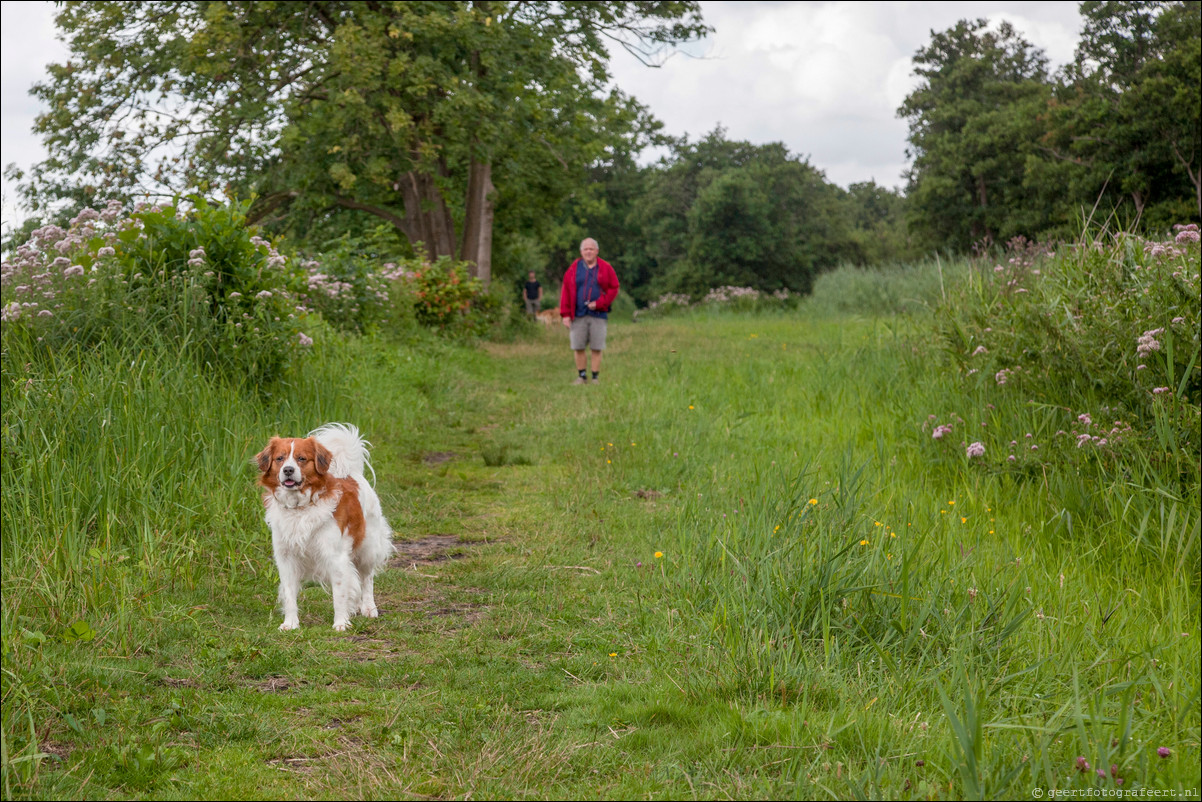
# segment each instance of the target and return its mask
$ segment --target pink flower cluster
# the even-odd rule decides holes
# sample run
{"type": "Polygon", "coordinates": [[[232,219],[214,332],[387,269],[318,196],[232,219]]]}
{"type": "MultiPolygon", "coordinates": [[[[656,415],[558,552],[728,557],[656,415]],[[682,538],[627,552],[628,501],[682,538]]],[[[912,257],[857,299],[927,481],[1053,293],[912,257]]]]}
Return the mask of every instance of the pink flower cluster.
{"type": "Polygon", "coordinates": [[[702,303],[725,303],[742,298],[757,300],[760,296],[760,292],[750,287],[744,287],[724,286],[716,288],[710,290],[702,300],[702,303]]]}
{"type": "Polygon", "coordinates": [[[1137,339],[1137,355],[1141,358],[1145,358],[1149,353],[1160,351],[1161,345],[1155,338],[1164,332],[1164,327],[1146,331],[1137,339]]]}
{"type": "Polygon", "coordinates": [[[1173,229],[1178,232],[1175,237],[1175,242],[1180,244],[1197,243],[1202,239],[1202,235],[1199,231],[1199,226],[1193,223],[1184,225],[1175,225],[1173,229]]]}
{"type": "Polygon", "coordinates": [[[1081,448],[1087,445],[1101,447],[1118,440],[1129,433],[1132,428],[1130,424],[1123,421],[1116,420],[1108,430],[1103,426],[1095,426],[1091,415],[1087,413],[1077,415],[1077,422],[1082,426],[1079,431],[1075,426],[1071,432],[1058,431],[1056,436],[1063,436],[1070,434],[1076,439],[1076,447],[1081,448]]]}
{"type": "MultiPolygon", "coordinates": [[[[24,312],[37,317],[53,317],[52,309],[60,309],[62,305],[57,299],[61,290],[71,285],[71,280],[90,272],[81,264],[76,263],[72,257],[93,261],[115,255],[116,229],[97,230],[97,223],[109,223],[122,213],[123,207],[119,201],[110,201],[103,212],[86,207],[72,220],[68,229],[52,224],[33,230],[26,242],[17,247],[10,261],[4,261],[0,269],[0,286],[10,290],[8,302],[4,307],[3,321],[17,320],[24,312]],[[93,252],[87,252],[98,237],[106,244],[93,252]]],[[[90,286],[97,279],[93,278],[86,283],[90,286]]]]}
{"type": "Polygon", "coordinates": [[[267,268],[278,268],[283,266],[287,262],[286,257],[280,254],[271,242],[259,236],[252,236],[250,240],[252,244],[261,250],[266,250],[268,257],[266,263],[267,268]]]}
{"type": "Polygon", "coordinates": [[[690,299],[688,295],[673,293],[667,293],[662,296],[648,305],[648,310],[653,310],[659,307],[668,307],[672,306],[687,307],[690,305],[690,299]]]}

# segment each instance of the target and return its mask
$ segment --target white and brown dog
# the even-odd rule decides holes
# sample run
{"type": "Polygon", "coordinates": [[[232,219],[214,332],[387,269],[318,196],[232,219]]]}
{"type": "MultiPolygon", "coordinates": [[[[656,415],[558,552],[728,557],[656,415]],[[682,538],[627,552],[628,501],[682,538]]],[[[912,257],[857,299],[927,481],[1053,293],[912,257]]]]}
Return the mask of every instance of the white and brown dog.
{"type": "Polygon", "coordinates": [[[363,474],[368,466],[368,445],[354,425],[326,424],[303,438],[273,438],[256,458],[261,475],[259,482],[265,489],[263,498],[280,580],[279,597],[284,617],[280,630],[299,629],[297,598],[303,581],[316,581],[331,589],[333,598],[335,630],[345,631],[355,610],[368,617],[378,617],[373,591],[373,575],[385,565],[393,552],[390,527],[383,516],[379,498],[363,474]]]}

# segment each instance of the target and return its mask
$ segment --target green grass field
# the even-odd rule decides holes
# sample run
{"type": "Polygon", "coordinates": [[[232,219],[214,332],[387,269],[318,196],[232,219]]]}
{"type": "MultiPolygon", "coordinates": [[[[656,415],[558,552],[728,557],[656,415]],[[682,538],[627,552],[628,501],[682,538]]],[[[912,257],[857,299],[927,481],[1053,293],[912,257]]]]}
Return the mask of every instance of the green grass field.
{"type": "MultiPolygon", "coordinates": [[[[405,347],[376,338],[322,341],[305,372],[269,395],[213,382],[188,365],[103,351],[27,375],[18,354],[6,353],[4,457],[24,472],[5,476],[3,566],[3,791],[5,798],[1032,798],[1033,789],[1168,789],[1195,798],[1199,788],[1199,502],[1086,471],[1011,470],[1002,454],[973,463],[923,430],[929,415],[965,414],[927,328],[908,318],[823,314],[804,304],[798,312],[751,315],[697,313],[636,324],[613,323],[600,385],[577,387],[562,331],[472,349],[423,340],[405,347]],[[371,441],[378,489],[400,553],[376,586],[382,616],[335,634],[329,595],[316,586],[301,593],[301,631],[278,633],[275,570],[250,460],[271,434],[298,435],[326,421],[354,421],[371,441]]],[[[1046,436],[1044,410],[980,400],[970,424],[1046,436]]]]}

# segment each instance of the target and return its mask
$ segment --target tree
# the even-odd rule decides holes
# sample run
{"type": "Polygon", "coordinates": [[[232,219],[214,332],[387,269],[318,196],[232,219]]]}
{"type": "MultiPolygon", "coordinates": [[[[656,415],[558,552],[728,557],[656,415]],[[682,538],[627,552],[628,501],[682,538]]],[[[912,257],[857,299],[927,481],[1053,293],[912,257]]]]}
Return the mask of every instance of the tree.
{"type": "Polygon", "coordinates": [[[1085,25],[1076,56],[1061,77],[1049,115],[1049,130],[1043,140],[1047,154],[1073,167],[1065,172],[1067,192],[1079,202],[1091,203],[1106,197],[1112,207],[1130,202],[1133,217],[1161,227],[1202,212],[1199,157],[1202,153],[1199,97],[1202,92],[1199,3],[1132,2],[1125,0],[1081,3],[1085,25]],[[1194,194],[1194,203],[1181,208],[1186,193],[1194,194]]]}
{"type": "Polygon", "coordinates": [[[851,235],[855,245],[849,260],[860,266],[877,265],[890,262],[897,262],[919,255],[915,250],[905,224],[905,199],[899,190],[883,187],[871,181],[849,184],[845,202],[846,214],[852,229],[851,235]]]}
{"type": "Polygon", "coordinates": [[[953,28],[932,35],[931,42],[914,56],[915,72],[922,80],[897,112],[909,121],[909,155],[912,159],[907,195],[912,231],[928,246],[966,249],[977,241],[1004,239],[1040,223],[1037,197],[1026,180],[1025,155],[1041,132],[1039,117],[1050,91],[1044,54],[1020,36],[1007,22],[999,25],[996,32],[988,30],[986,20],[960,21],[953,28]]]}
{"type": "Polygon", "coordinates": [[[808,293],[815,276],[850,255],[849,228],[840,190],[827,182],[821,172],[777,143],[762,145],[727,140],[720,127],[696,143],[676,142],[672,154],[645,175],[643,193],[630,207],[628,230],[638,236],[625,244],[625,269],[638,279],[632,293],[644,300],[666,291],[700,295],[712,287],[727,285],[749,286],[762,291],[789,290],[808,293]]]}
{"type": "Polygon", "coordinates": [[[1162,57],[1149,63],[1137,92],[1137,104],[1145,109],[1160,139],[1167,144],[1172,154],[1175,168],[1185,174],[1194,189],[1196,219],[1202,219],[1202,3],[1173,3],[1157,20],[1157,37],[1164,47],[1162,57]]]}
{"type": "Polygon", "coordinates": [[[490,278],[493,221],[502,181],[522,182],[552,196],[566,193],[585,168],[635,129],[642,109],[618,92],[604,93],[608,47],[616,43],[652,59],[658,50],[706,33],[696,2],[471,2],[122,2],[66,4],[56,19],[71,48],[71,61],[50,67],[51,80],[33,90],[50,109],[36,121],[52,158],[36,167],[25,190],[35,208],[65,197],[76,201],[155,190],[255,195],[251,219],[278,220],[341,208],[385,220],[432,256],[453,255],[471,261],[482,279],[490,278]]]}

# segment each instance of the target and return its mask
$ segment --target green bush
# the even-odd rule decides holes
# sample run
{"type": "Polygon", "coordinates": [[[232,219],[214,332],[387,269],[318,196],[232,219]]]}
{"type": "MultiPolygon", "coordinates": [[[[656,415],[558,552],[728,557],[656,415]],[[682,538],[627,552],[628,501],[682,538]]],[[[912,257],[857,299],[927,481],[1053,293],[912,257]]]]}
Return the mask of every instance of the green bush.
{"type": "Polygon", "coordinates": [[[503,314],[504,304],[498,296],[486,292],[480,280],[469,275],[467,263],[453,260],[444,256],[432,262],[425,261],[418,265],[409,283],[414,302],[414,314],[418,323],[455,336],[481,336],[489,330],[503,314]]]}
{"type": "Polygon", "coordinates": [[[47,351],[109,343],[120,345],[139,344],[151,330],[164,336],[203,364],[260,383],[275,381],[298,349],[312,342],[301,331],[296,291],[302,286],[299,276],[270,242],[253,234],[245,225],[246,203],[214,205],[195,197],[187,212],[174,205],[139,207],[127,216],[120,203],[110,202],[103,212],[85,208],[66,231],[54,225],[40,227],[4,266],[2,299],[5,336],[27,337],[47,351]]]}
{"type": "Polygon", "coordinates": [[[1038,464],[1053,458],[1113,467],[1134,460],[1179,489],[1197,486],[1199,451],[1199,397],[1202,392],[1199,331],[1200,319],[1199,253],[1197,226],[1181,227],[1176,241],[1151,242],[1126,234],[1053,250],[1021,240],[1012,241],[1003,263],[980,264],[970,280],[956,286],[938,310],[941,338],[971,397],[982,401],[982,444],[988,453],[1012,466],[1038,471],[1038,464]],[[1003,404],[1041,411],[1035,424],[1045,431],[1010,434],[990,429],[990,419],[1003,404]],[[1039,452],[1018,442],[1030,438],[1039,452]]]}
{"type": "Polygon", "coordinates": [[[392,232],[385,226],[364,237],[343,237],[329,244],[323,251],[304,257],[302,266],[306,272],[306,287],[301,296],[305,306],[318,312],[334,327],[344,332],[361,334],[374,328],[394,332],[412,324],[411,296],[404,292],[395,292],[396,284],[420,269],[420,262],[400,255],[390,241],[392,232]]]}

